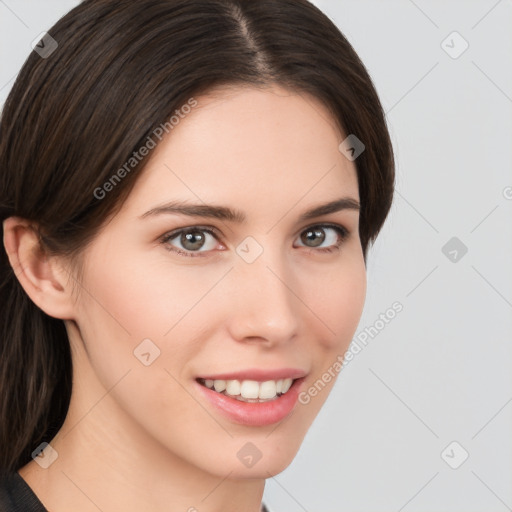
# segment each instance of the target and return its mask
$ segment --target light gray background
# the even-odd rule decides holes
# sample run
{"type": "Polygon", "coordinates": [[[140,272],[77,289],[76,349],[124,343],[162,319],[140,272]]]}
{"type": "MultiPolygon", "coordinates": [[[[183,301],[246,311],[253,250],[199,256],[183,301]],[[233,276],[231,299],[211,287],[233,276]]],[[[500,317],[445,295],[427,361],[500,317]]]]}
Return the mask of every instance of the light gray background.
{"type": "MultiPolygon", "coordinates": [[[[289,468],[267,482],[264,498],[273,512],[428,512],[460,511],[499,512],[512,509],[512,198],[512,156],[512,0],[315,0],[315,4],[331,17],[356,49],[373,78],[387,114],[398,165],[396,200],[385,228],[369,255],[367,303],[355,337],[372,325],[398,300],[403,310],[373,337],[341,372],[334,389],[289,468]],[[441,250],[455,236],[469,249],[452,262],[441,250]],[[470,46],[457,58],[453,58],[464,46],[451,32],[457,31],[470,46]],[[449,466],[459,464],[464,449],[470,456],[456,470],[449,466]],[[454,441],[458,442],[454,449],[443,450],[454,441]]],[[[30,43],[78,1],[0,0],[0,101],[2,105],[18,71],[30,51],[30,43]]]]}

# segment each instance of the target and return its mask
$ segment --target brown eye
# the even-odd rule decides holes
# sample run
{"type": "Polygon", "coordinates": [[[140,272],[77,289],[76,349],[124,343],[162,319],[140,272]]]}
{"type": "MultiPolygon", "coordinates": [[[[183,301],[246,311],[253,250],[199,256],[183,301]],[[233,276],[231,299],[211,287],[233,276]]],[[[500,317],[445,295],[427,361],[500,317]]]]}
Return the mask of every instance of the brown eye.
{"type": "Polygon", "coordinates": [[[304,232],[302,236],[301,235],[301,240],[305,243],[311,242],[313,247],[316,247],[322,244],[325,239],[325,234],[322,229],[314,228],[315,229],[310,229],[304,232]]]}
{"type": "Polygon", "coordinates": [[[339,249],[343,241],[348,237],[349,233],[344,227],[337,225],[319,225],[310,227],[303,231],[300,238],[304,246],[311,248],[318,248],[317,250],[321,252],[331,252],[332,250],[339,249]],[[328,244],[324,247],[319,247],[326,242],[328,244]]]}
{"type": "Polygon", "coordinates": [[[168,250],[187,256],[202,256],[210,250],[214,248],[216,244],[211,244],[210,248],[206,250],[202,250],[207,243],[209,237],[216,241],[216,235],[214,231],[210,229],[199,227],[191,227],[193,228],[182,229],[165,236],[162,240],[162,242],[168,250]],[[181,247],[168,243],[173,240],[177,240],[181,247]]]}
{"type": "Polygon", "coordinates": [[[180,242],[184,249],[193,251],[199,249],[203,246],[205,241],[205,237],[200,230],[192,230],[194,231],[183,232],[180,236],[180,242]]]}

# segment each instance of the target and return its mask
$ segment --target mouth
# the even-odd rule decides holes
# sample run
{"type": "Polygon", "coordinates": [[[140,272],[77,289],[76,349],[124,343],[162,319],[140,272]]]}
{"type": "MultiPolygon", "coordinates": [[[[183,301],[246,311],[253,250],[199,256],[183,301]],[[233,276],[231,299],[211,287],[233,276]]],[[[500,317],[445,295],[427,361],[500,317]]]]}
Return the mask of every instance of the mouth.
{"type": "MultiPolygon", "coordinates": [[[[195,382],[201,397],[216,411],[229,420],[238,424],[253,427],[271,425],[283,420],[291,414],[296,407],[298,397],[306,378],[304,372],[296,372],[297,378],[287,377],[274,380],[263,377],[268,380],[254,380],[196,378],[195,382]]],[[[233,373],[222,377],[233,377],[233,373]]],[[[255,378],[256,374],[252,373],[251,377],[255,378]]]]}
{"type": "Polygon", "coordinates": [[[201,385],[219,394],[223,395],[241,402],[252,403],[261,403],[270,402],[278,399],[287,393],[296,381],[301,379],[284,378],[284,379],[260,381],[252,380],[244,380],[234,379],[230,380],[220,379],[211,379],[197,378],[196,381],[201,385]]]}

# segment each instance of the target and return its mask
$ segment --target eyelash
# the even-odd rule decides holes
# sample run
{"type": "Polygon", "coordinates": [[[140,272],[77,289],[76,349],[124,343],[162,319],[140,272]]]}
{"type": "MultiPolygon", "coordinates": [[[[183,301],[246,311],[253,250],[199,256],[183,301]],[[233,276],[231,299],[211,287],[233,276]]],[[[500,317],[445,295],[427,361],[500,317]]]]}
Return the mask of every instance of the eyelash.
{"type": "MultiPolygon", "coordinates": [[[[218,239],[216,230],[202,226],[192,226],[185,228],[181,228],[163,236],[160,241],[168,251],[173,252],[186,257],[206,257],[209,251],[185,251],[170,245],[167,242],[176,238],[183,233],[193,231],[206,232],[210,234],[215,238],[218,239]]],[[[340,240],[338,243],[332,246],[317,249],[304,246],[300,246],[310,250],[307,252],[312,252],[331,253],[336,250],[339,250],[342,244],[348,237],[350,233],[347,229],[340,225],[332,224],[316,224],[304,229],[301,233],[317,228],[329,228],[333,229],[338,233],[340,240]]]]}

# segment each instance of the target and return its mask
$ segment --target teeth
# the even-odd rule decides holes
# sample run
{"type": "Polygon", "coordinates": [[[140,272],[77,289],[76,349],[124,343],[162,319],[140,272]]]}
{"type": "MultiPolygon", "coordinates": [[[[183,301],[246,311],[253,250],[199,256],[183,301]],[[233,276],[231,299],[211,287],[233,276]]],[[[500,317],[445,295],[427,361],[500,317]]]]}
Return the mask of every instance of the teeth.
{"type": "MultiPolygon", "coordinates": [[[[240,389],[239,393],[235,393],[240,395],[244,398],[253,399],[259,398],[259,389],[260,387],[258,382],[249,380],[246,380],[241,382],[240,389]]],[[[269,397],[261,397],[264,398],[271,398],[276,395],[274,394],[269,397]]],[[[230,394],[236,394],[230,392],[230,394]]]]}
{"type": "Polygon", "coordinates": [[[274,399],[279,395],[286,393],[290,388],[293,382],[292,378],[287,378],[276,381],[272,380],[263,382],[259,382],[251,380],[246,380],[242,381],[236,380],[200,380],[205,386],[220,393],[241,399],[243,401],[247,401],[270,400],[274,399]]]}
{"type": "Polygon", "coordinates": [[[228,380],[226,383],[226,393],[233,396],[240,395],[241,387],[240,382],[237,380],[228,380]]]}
{"type": "Polygon", "coordinates": [[[282,387],[281,391],[282,393],[286,393],[290,388],[293,382],[293,379],[287,378],[289,379],[284,379],[282,382],[282,387]]]}
{"type": "Polygon", "coordinates": [[[206,380],[206,386],[210,388],[214,387],[215,391],[220,392],[224,391],[226,388],[226,381],[224,380],[216,380],[214,381],[210,380],[206,380]],[[212,384],[207,384],[210,383],[212,384]]]}
{"type": "Polygon", "coordinates": [[[258,382],[256,387],[258,394],[258,398],[263,399],[269,399],[275,397],[277,394],[277,385],[275,381],[267,381],[258,385],[258,382]]]}

